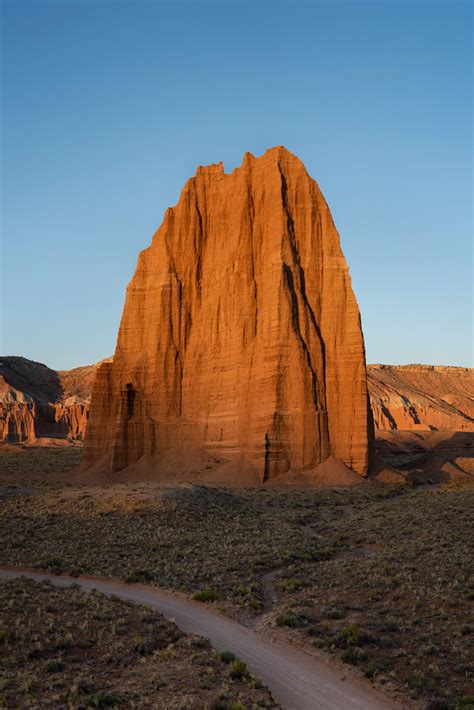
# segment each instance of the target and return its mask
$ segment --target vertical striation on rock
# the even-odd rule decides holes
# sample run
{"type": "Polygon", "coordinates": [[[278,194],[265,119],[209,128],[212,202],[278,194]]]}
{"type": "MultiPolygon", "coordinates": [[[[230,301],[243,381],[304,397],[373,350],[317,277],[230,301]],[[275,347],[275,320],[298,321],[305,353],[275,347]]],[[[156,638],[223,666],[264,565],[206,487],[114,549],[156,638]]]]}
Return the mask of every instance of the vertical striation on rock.
{"type": "Polygon", "coordinates": [[[241,167],[225,175],[222,163],[199,168],[185,186],[176,207],[168,209],[150,247],[141,252],[135,273],[129,284],[114,359],[100,368],[93,391],[89,426],[85,446],[85,463],[115,471],[127,468],[144,457],[160,476],[160,466],[169,455],[177,462],[194,452],[207,451],[220,458],[252,463],[262,481],[290,470],[312,469],[332,454],[360,475],[367,473],[372,424],[367,389],[364,345],[358,308],[331,214],[316,182],[309,176],[302,162],[283,147],[276,147],[257,158],[246,152],[241,167]]]}
{"type": "Polygon", "coordinates": [[[68,371],[56,371],[43,364],[16,356],[0,357],[0,442],[13,443],[32,443],[50,439],[64,439],[77,443],[83,440],[87,424],[91,389],[99,364],[78,368],[68,371]]]}

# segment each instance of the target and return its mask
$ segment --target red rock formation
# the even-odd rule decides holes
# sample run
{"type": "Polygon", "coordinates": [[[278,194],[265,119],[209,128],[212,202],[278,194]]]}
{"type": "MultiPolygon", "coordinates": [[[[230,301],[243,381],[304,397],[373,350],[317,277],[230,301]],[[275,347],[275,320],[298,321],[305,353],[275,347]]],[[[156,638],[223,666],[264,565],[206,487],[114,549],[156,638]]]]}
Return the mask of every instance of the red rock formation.
{"type": "MultiPolygon", "coordinates": [[[[367,365],[369,392],[376,430],[429,431],[474,431],[474,378],[472,369],[455,367],[424,365],[393,366],[389,365],[367,365]]],[[[27,381],[22,384],[26,391],[15,388],[5,380],[5,376],[0,374],[0,440],[15,444],[40,438],[65,438],[80,442],[84,437],[87,424],[92,389],[100,363],[67,371],[55,371],[23,358],[14,358],[16,362],[16,375],[12,378],[11,369],[7,377],[18,384],[19,371],[27,381]],[[48,401],[57,396],[48,387],[47,383],[56,381],[56,375],[62,388],[59,402],[48,401]],[[44,370],[49,373],[45,383],[44,370]],[[27,392],[35,392],[35,399],[27,392]]],[[[13,358],[0,358],[0,369],[5,375],[5,362],[13,358]]]]}
{"type": "Polygon", "coordinates": [[[474,379],[472,369],[456,367],[421,365],[391,366],[386,365],[368,365],[368,383],[372,409],[376,428],[383,430],[433,430],[474,431],[474,379]]]}
{"type": "Polygon", "coordinates": [[[0,441],[12,443],[19,443],[31,440],[36,438],[35,425],[35,417],[34,404],[13,402],[7,403],[0,403],[0,441]]]}
{"type": "Polygon", "coordinates": [[[101,367],[93,391],[90,424],[85,446],[85,465],[116,471],[143,460],[160,475],[170,459],[179,467],[185,460],[191,468],[203,452],[253,466],[262,481],[291,469],[311,469],[333,454],[359,474],[367,473],[371,419],[367,391],[364,348],[358,309],[332,217],[317,184],[296,157],[279,146],[256,158],[247,152],[241,167],[225,175],[222,163],[201,168],[186,184],[176,207],[168,209],[150,247],[140,254],[135,275],[129,285],[114,360],[101,367]]]}
{"type": "Polygon", "coordinates": [[[99,364],[73,370],[57,372],[42,364],[31,361],[21,357],[2,357],[0,361],[0,440],[11,443],[34,442],[40,439],[68,439],[72,441],[82,441],[87,424],[92,385],[99,364]]]}

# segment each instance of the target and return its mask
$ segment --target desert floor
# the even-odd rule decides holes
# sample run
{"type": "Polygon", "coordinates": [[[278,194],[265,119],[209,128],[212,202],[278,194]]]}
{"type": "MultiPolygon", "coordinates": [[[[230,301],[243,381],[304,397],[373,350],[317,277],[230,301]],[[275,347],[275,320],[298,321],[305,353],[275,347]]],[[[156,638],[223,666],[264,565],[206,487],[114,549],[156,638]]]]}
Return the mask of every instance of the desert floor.
{"type": "MultiPolygon", "coordinates": [[[[277,703],[270,703],[271,708],[279,705],[289,710],[338,710],[343,707],[349,710],[400,710],[401,704],[383,695],[368,684],[332,667],[305,650],[299,649],[287,641],[267,637],[263,634],[227,617],[212,606],[195,601],[181,594],[150,585],[136,584],[85,576],[75,577],[19,568],[0,568],[0,580],[25,577],[47,582],[61,588],[73,587],[101,592],[115,600],[124,599],[161,612],[183,631],[194,634],[191,644],[196,648],[206,648],[208,644],[198,645],[206,637],[221,654],[213,656],[231,665],[226,679],[248,680],[257,689],[256,678],[264,679],[277,703]]],[[[198,707],[206,708],[227,707],[228,687],[222,687],[218,701],[209,703],[206,694],[199,691],[211,687],[193,682],[193,675],[183,673],[182,684],[162,690],[164,683],[146,691],[146,682],[141,694],[136,693],[138,706],[154,708],[173,707],[187,708],[196,700],[198,707]],[[194,697],[187,689],[193,687],[194,697]],[[179,691],[187,690],[185,697],[179,691]]],[[[163,658],[180,667],[176,644],[164,635],[164,648],[153,644],[139,645],[132,650],[142,655],[153,655],[149,667],[140,669],[149,677],[159,678],[163,658]]],[[[120,692],[105,694],[111,702],[121,707],[130,705],[130,698],[125,699],[121,681],[114,679],[120,692]]],[[[247,694],[247,700],[253,708],[270,706],[264,694],[247,694]]],[[[62,672],[74,656],[67,656],[49,662],[48,667],[62,672]]],[[[78,637],[70,623],[71,632],[68,638],[68,649],[73,647],[78,637]]],[[[240,702],[231,704],[232,710],[250,707],[240,702]]],[[[162,627],[154,628],[157,639],[162,637],[162,627]]],[[[77,667],[69,663],[69,668],[77,673],[77,667]]],[[[192,660],[199,657],[194,653],[190,660],[193,673],[192,660]]],[[[81,688],[80,679],[73,687],[81,688]]],[[[96,599],[88,603],[93,609],[96,599]]],[[[34,599],[35,589],[28,592],[34,599]]],[[[114,619],[113,611],[106,619],[114,619]]],[[[39,672],[44,669],[44,664],[40,664],[39,672]]],[[[117,628],[112,627],[112,638],[117,628]]],[[[244,693],[240,692],[240,699],[244,699],[244,693]]]]}
{"type": "MultiPolygon", "coordinates": [[[[145,483],[94,486],[68,482],[68,470],[80,463],[81,449],[4,447],[0,450],[1,540],[0,564],[31,567],[76,575],[87,574],[157,585],[185,593],[270,636],[288,638],[366,680],[413,707],[433,708],[473,707],[473,614],[474,590],[473,537],[474,483],[470,475],[451,476],[451,482],[427,485],[427,467],[407,470],[404,485],[373,482],[347,488],[282,488],[226,489],[194,485],[167,486],[145,483]]],[[[67,596],[43,604],[60,616],[42,616],[41,607],[47,595],[92,594],[76,590],[59,590],[25,581],[2,582],[2,595],[16,607],[1,623],[6,662],[0,695],[7,707],[13,682],[19,682],[25,695],[38,693],[29,674],[40,678],[45,699],[54,707],[54,693],[79,692],[77,684],[83,674],[92,699],[101,693],[113,695],[123,674],[105,673],[102,656],[84,667],[68,667],[69,650],[50,644],[46,629],[59,626],[65,638],[76,624],[67,596]],[[39,647],[38,668],[31,666],[29,654],[39,647]],[[63,669],[47,671],[47,665],[57,660],[63,669]],[[17,681],[13,681],[12,666],[21,662],[17,681]],[[31,626],[30,641],[17,631],[31,626]]],[[[177,653],[176,678],[182,679],[183,691],[196,694],[202,705],[194,705],[176,692],[173,679],[164,680],[162,707],[240,707],[253,707],[271,700],[249,675],[234,681],[229,668],[209,647],[191,651],[198,656],[212,655],[213,680],[209,689],[194,685],[178,670],[186,658],[188,639],[177,653]]],[[[95,631],[104,635],[113,649],[116,611],[105,613],[83,633],[94,642],[95,631]]],[[[150,691],[146,672],[139,683],[131,677],[121,707],[137,707],[136,698],[150,691]]],[[[152,643],[146,633],[133,627],[149,612],[125,611],[138,619],[130,623],[131,634],[152,643]]],[[[125,642],[111,653],[119,669],[130,650],[125,642]]],[[[147,653],[135,660],[146,668],[147,653]]],[[[98,596],[104,609],[113,602],[98,596]]]]}
{"type": "Polygon", "coordinates": [[[244,663],[228,653],[218,653],[207,640],[199,636],[186,634],[156,611],[97,591],[84,591],[76,583],[71,587],[58,589],[50,583],[21,578],[0,580],[0,595],[2,606],[2,707],[11,708],[113,707],[140,708],[240,708],[247,707],[274,708],[278,707],[260,681],[249,673],[244,663]]]}

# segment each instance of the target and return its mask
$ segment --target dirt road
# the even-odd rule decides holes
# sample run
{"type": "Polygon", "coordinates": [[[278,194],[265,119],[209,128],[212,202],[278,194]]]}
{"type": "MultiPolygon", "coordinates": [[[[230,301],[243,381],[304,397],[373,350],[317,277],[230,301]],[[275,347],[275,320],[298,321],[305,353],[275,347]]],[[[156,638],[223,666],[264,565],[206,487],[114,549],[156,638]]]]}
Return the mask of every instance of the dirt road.
{"type": "Polygon", "coordinates": [[[324,663],[284,642],[278,641],[273,643],[262,635],[226,617],[214,609],[188,599],[184,596],[149,586],[91,577],[76,578],[56,575],[18,568],[0,568],[0,579],[24,576],[40,581],[46,579],[58,586],[68,586],[74,583],[86,589],[93,589],[157,609],[166,617],[173,620],[183,631],[207,637],[218,650],[230,650],[247,663],[249,670],[267,685],[276,700],[289,710],[385,710],[402,706],[375,693],[369,686],[347,676],[344,681],[339,674],[324,663]]]}

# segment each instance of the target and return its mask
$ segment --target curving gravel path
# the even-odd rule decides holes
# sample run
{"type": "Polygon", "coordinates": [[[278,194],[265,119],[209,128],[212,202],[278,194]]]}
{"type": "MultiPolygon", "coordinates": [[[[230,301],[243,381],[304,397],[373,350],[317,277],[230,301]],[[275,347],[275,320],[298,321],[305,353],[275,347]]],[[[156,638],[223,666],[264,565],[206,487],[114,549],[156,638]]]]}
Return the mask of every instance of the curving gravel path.
{"type": "Polygon", "coordinates": [[[175,621],[178,627],[187,633],[194,633],[208,638],[218,650],[230,650],[247,663],[248,669],[265,683],[277,701],[288,710],[386,710],[402,707],[397,703],[378,694],[368,686],[352,678],[343,680],[338,673],[322,662],[282,641],[272,642],[259,633],[231,620],[212,608],[191,600],[182,595],[166,591],[159,588],[140,584],[127,584],[119,581],[92,577],[79,577],[59,576],[22,568],[0,567],[0,579],[25,576],[38,581],[47,580],[60,587],[77,584],[86,589],[93,589],[157,609],[166,617],[175,621]]]}

